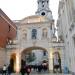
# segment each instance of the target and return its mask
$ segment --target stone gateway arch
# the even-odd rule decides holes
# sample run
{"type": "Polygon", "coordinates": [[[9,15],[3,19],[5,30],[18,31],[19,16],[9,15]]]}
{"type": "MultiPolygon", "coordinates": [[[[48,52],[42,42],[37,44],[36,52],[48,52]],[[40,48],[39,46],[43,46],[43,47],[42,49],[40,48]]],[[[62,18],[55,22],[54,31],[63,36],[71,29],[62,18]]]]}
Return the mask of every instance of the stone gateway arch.
{"type": "Polygon", "coordinates": [[[16,23],[17,31],[17,35],[15,39],[13,40],[12,41],[13,44],[11,44],[7,45],[6,50],[7,48],[7,57],[8,59],[6,63],[10,63],[11,56],[12,56],[14,61],[13,61],[15,66],[14,69],[17,72],[19,72],[21,67],[21,58],[22,60],[25,53],[30,51],[35,50],[35,53],[37,53],[36,51],[38,48],[39,52],[41,50],[45,51],[43,50],[47,51],[48,55],[48,59],[49,71],[53,71],[53,53],[55,52],[59,52],[61,59],[61,67],[63,70],[64,66],[64,45],[63,41],[59,40],[61,41],[57,42],[57,37],[55,35],[55,30],[54,19],[53,19],[51,10],[49,8],[49,0],[39,0],[37,1],[38,3],[38,9],[36,13],[36,15],[26,17],[23,19],[18,21],[14,21],[15,25],[16,23]]]}
{"type": "Polygon", "coordinates": [[[30,16],[28,17],[27,17],[20,21],[15,23],[17,27],[17,36],[15,40],[13,40],[13,43],[15,44],[7,45],[6,50],[7,48],[7,59],[8,57],[7,63],[10,63],[11,56],[13,57],[15,62],[14,61],[15,68],[14,66],[14,70],[19,71],[21,67],[21,61],[23,53],[26,52],[34,50],[36,51],[37,49],[40,50],[47,51],[48,55],[48,59],[49,71],[52,71],[53,69],[53,53],[58,51],[60,53],[61,59],[61,65],[63,70],[64,64],[64,46],[63,42],[57,42],[57,40],[55,36],[54,35],[54,21],[52,20],[48,20],[46,17],[42,16],[30,16]],[[36,33],[35,33],[33,29],[35,29],[36,33]],[[15,53],[15,58],[14,56],[15,53]],[[36,39],[35,37],[36,35],[36,39]]]}

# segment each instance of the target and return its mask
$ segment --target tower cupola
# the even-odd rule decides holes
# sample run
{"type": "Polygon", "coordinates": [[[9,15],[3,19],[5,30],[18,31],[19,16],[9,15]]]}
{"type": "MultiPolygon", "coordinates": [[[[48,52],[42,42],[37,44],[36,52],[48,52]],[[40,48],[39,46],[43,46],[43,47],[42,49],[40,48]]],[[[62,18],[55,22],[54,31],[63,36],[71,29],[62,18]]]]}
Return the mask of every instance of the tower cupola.
{"type": "Polygon", "coordinates": [[[39,15],[45,16],[50,19],[52,19],[52,13],[50,9],[49,8],[49,0],[39,0],[37,1],[38,5],[38,8],[36,14],[39,15]]]}

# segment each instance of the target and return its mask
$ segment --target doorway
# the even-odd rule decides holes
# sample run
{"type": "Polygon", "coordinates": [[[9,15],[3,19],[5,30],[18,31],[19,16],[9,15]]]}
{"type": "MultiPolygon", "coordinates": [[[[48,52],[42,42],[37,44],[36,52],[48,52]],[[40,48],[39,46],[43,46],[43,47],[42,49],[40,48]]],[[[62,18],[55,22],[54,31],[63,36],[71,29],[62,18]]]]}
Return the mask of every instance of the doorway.
{"type": "Polygon", "coordinates": [[[16,70],[16,66],[15,68],[16,62],[16,53],[13,53],[10,58],[10,64],[12,72],[15,72],[16,70]]]}

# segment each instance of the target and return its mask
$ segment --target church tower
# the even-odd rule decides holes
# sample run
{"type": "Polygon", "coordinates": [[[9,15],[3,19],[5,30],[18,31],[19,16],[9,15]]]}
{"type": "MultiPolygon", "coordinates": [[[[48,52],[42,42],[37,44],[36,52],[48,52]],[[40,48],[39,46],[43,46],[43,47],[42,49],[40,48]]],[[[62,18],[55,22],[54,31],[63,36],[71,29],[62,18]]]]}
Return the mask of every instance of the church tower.
{"type": "Polygon", "coordinates": [[[39,0],[37,2],[38,4],[38,8],[36,14],[39,15],[45,16],[50,19],[53,19],[51,10],[49,8],[49,0],[39,0]]]}

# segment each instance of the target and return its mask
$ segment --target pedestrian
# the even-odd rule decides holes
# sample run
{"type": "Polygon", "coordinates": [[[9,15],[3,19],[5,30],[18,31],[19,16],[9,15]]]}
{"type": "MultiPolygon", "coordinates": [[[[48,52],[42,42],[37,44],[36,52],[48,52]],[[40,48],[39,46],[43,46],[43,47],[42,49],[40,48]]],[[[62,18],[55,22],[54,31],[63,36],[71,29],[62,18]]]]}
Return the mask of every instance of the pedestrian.
{"type": "Polygon", "coordinates": [[[59,54],[58,53],[59,59],[58,58],[59,65],[59,69],[60,71],[58,72],[62,73],[61,64],[61,59],[59,54]]]}
{"type": "Polygon", "coordinates": [[[21,75],[24,75],[25,73],[25,67],[23,66],[22,65],[21,69],[20,73],[21,71],[21,75]]]}
{"type": "Polygon", "coordinates": [[[7,68],[8,72],[8,75],[11,75],[12,71],[11,67],[12,66],[8,65],[8,70],[7,68]]]}
{"type": "Polygon", "coordinates": [[[41,72],[42,70],[42,65],[38,65],[38,72],[41,72]]]}
{"type": "Polygon", "coordinates": [[[27,75],[29,75],[31,71],[31,69],[29,65],[28,67],[27,65],[26,70],[27,75]]]}
{"type": "Polygon", "coordinates": [[[3,67],[3,71],[2,75],[6,75],[7,68],[5,64],[3,67]]]}
{"type": "Polygon", "coordinates": [[[64,74],[68,74],[69,72],[69,70],[67,66],[65,66],[64,69],[64,74]]]}

